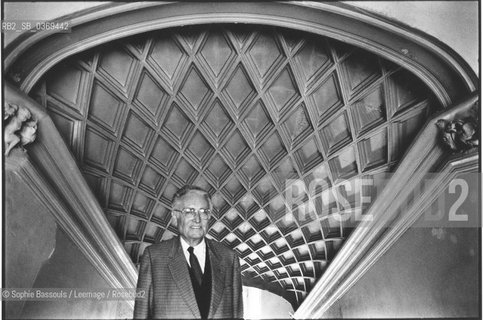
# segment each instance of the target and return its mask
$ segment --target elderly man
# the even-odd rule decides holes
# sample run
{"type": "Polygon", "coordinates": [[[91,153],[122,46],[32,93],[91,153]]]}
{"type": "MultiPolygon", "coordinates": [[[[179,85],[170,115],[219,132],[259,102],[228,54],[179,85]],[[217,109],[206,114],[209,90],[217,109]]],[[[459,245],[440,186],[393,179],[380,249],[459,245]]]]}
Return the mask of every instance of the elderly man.
{"type": "Polygon", "coordinates": [[[138,290],[145,290],[145,296],[135,300],[134,319],[183,318],[243,318],[241,272],[238,258],[234,252],[224,246],[205,237],[212,208],[212,203],[209,194],[201,188],[193,186],[184,186],[174,195],[172,203],[172,218],[178,229],[180,236],[151,246],[146,249],[142,257],[138,281],[138,290]]]}

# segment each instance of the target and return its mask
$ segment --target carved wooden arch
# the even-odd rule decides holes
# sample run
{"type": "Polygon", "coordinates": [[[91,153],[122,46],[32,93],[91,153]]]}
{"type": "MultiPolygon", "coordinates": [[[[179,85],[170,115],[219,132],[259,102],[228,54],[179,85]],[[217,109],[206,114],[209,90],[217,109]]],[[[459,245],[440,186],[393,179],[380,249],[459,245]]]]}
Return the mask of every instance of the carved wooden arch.
{"type": "Polygon", "coordinates": [[[188,3],[177,2],[173,3],[146,3],[112,4],[86,10],[74,15],[63,17],[58,21],[69,21],[73,31],[65,33],[40,32],[19,37],[6,48],[5,66],[9,77],[23,91],[28,93],[39,78],[59,61],[69,56],[109,41],[149,31],[178,26],[217,23],[239,23],[268,25],[300,30],[333,38],[365,49],[405,67],[423,80],[434,93],[444,108],[477,89],[477,77],[464,60],[445,45],[418,31],[363,10],[337,3],[255,2],[236,3],[232,2],[215,3],[203,2],[188,3]]]}

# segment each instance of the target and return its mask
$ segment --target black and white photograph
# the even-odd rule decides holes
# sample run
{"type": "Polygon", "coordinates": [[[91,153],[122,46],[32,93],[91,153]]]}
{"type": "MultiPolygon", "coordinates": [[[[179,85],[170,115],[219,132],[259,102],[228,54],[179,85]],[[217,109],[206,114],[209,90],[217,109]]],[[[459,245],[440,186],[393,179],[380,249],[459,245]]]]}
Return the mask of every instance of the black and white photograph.
{"type": "Polygon", "coordinates": [[[1,1],[3,137],[2,162],[2,258],[1,311],[3,319],[482,319],[481,207],[480,1],[229,1],[143,1],[121,2],[83,1],[33,2],[1,1]]]}

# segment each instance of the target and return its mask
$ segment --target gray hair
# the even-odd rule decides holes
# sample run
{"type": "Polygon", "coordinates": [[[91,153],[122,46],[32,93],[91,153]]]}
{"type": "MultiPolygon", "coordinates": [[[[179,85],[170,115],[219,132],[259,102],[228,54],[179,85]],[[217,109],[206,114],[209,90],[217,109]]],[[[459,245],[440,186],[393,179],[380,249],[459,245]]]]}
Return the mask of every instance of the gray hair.
{"type": "Polygon", "coordinates": [[[174,195],[172,199],[172,206],[184,196],[188,193],[192,191],[198,192],[202,193],[206,200],[209,204],[209,209],[212,210],[213,206],[211,197],[207,191],[200,187],[192,185],[185,185],[177,191],[174,195]]]}

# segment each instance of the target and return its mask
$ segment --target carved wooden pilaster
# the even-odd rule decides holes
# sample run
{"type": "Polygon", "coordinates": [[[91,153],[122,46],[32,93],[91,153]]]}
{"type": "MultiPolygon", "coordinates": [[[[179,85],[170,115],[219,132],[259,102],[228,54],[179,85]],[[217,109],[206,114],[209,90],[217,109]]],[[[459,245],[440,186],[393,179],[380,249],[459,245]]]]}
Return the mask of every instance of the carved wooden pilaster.
{"type": "MultiPolygon", "coordinates": [[[[38,139],[31,147],[28,154],[16,150],[12,150],[12,156],[6,158],[5,168],[16,173],[32,190],[53,215],[59,225],[78,247],[106,281],[114,288],[136,288],[137,271],[122,245],[119,239],[108,222],[103,211],[78,168],[76,163],[49,116],[33,101],[7,83],[4,91],[7,99],[13,103],[27,107],[38,122],[38,139]]],[[[135,301],[126,301],[132,309],[135,301]]]]}

